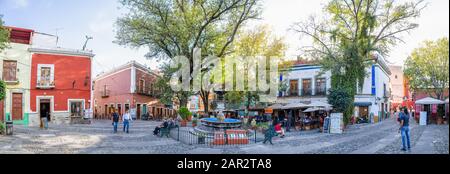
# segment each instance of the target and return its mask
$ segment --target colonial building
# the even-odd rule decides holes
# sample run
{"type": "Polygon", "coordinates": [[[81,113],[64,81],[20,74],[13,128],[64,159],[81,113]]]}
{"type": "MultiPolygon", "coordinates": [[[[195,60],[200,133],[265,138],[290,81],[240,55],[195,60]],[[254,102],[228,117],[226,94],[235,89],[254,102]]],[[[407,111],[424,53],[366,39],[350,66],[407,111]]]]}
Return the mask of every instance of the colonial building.
{"type": "Polygon", "coordinates": [[[7,86],[5,99],[0,102],[0,119],[5,120],[13,120],[14,124],[28,124],[29,118],[30,91],[31,57],[31,53],[27,50],[31,47],[34,30],[12,27],[5,27],[10,30],[10,41],[9,48],[7,48],[0,53],[0,72],[2,73],[1,77],[7,86]]]}
{"type": "Polygon", "coordinates": [[[175,112],[172,108],[160,103],[155,94],[157,94],[159,90],[157,90],[154,84],[158,75],[145,66],[134,61],[128,63],[105,73],[103,73],[97,76],[94,83],[94,93],[95,109],[94,114],[97,119],[109,119],[114,108],[117,109],[120,115],[129,110],[132,116],[137,119],[141,119],[142,115],[149,113],[157,118],[161,118],[169,116],[174,116],[175,112]]]}
{"type": "MultiPolygon", "coordinates": [[[[328,91],[331,87],[331,72],[329,71],[321,73],[321,66],[311,63],[296,63],[288,69],[286,71],[279,79],[288,83],[288,90],[281,92],[277,102],[286,104],[301,103],[307,104],[309,103],[320,102],[327,103],[327,99],[328,91]]],[[[391,73],[383,58],[379,54],[373,57],[373,65],[366,69],[367,74],[362,88],[357,88],[357,94],[355,97],[355,105],[354,116],[361,117],[371,118],[373,122],[377,122],[386,117],[390,103],[389,76],[391,73]]]]}
{"type": "Polygon", "coordinates": [[[402,66],[396,66],[392,65],[388,67],[391,70],[392,74],[390,75],[391,83],[391,109],[395,109],[399,110],[400,107],[406,107],[411,108],[412,106],[412,100],[411,102],[409,87],[407,78],[404,75],[402,66]]]}
{"type": "Polygon", "coordinates": [[[31,48],[30,51],[32,53],[31,74],[31,85],[30,89],[31,93],[30,108],[32,112],[30,115],[30,125],[39,125],[40,112],[50,111],[50,116],[49,120],[57,124],[65,123],[69,123],[74,120],[84,116],[85,111],[91,109],[91,88],[92,68],[91,63],[94,56],[90,51],[71,50],[56,48],[31,48]]]}
{"type": "Polygon", "coordinates": [[[35,126],[40,125],[40,113],[45,108],[50,114],[50,121],[54,123],[70,123],[70,116],[81,116],[86,109],[90,109],[91,93],[91,60],[94,55],[89,51],[74,50],[64,49],[56,47],[56,43],[57,37],[27,29],[12,27],[7,27],[10,31],[10,47],[0,53],[2,73],[2,80],[6,82],[7,86],[6,97],[4,101],[0,102],[1,113],[1,119],[13,120],[14,124],[21,124],[35,126]]]}

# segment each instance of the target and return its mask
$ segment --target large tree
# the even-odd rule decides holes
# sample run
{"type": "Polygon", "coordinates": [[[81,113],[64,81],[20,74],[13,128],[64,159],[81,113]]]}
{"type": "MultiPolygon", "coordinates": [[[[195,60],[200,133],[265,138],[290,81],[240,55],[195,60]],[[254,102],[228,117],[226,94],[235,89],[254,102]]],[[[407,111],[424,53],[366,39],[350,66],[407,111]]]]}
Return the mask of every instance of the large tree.
{"type": "Polygon", "coordinates": [[[2,19],[2,17],[4,16],[0,15],[0,52],[7,47],[7,45],[9,42],[9,30],[7,30],[7,29],[3,27],[4,23],[2,19]]]}
{"type": "MultiPolygon", "coordinates": [[[[3,26],[4,23],[2,19],[2,15],[0,15],[0,53],[6,48],[7,48],[9,41],[9,30],[8,30],[5,28],[3,26]]],[[[0,100],[2,100],[5,98],[6,90],[6,85],[4,81],[2,80],[0,80],[0,100]]]]}
{"type": "MultiPolygon", "coordinates": [[[[424,7],[421,0],[412,2],[389,0],[333,0],[328,3],[324,9],[324,19],[319,19],[312,17],[307,21],[295,24],[292,29],[313,40],[313,45],[304,48],[305,53],[312,58],[319,59],[324,71],[331,71],[332,75],[331,80],[332,88],[342,87],[348,89],[353,100],[356,93],[357,86],[362,87],[366,73],[366,69],[372,62],[372,55],[376,52],[382,55],[387,56],[392,46],[399,42],[403,42],[399,34],[411,31],[419,26],[411,20],[418,17],[421,11],[424,7]]],[[[342,110],[345,110],[344,115],[345,121],[347,124],[353,111],[353,102],[351,102],[342,110]]]]}
{"type": "MultiPolygon", "coordinates": [[[[231,47],[236,35],[240,29],[248,20],[257,18],[260,12],[259,0],[156,0],[121,0],[124,7],[128,8],[131,11],[123,17],[119,18],[117,22],[118,29],[117,34],[117,43],[124,45],[128,45],[134,47],[148,47],[149,51],[147,55],[148,58],[171,59],[177,56],[184,56],[188,58],[190,63],[190,71],[192,75],[194,69],[194,65],[193,61],[196,48],[202,49],[202,57],[209,55],[214,55],[218,57],[224,57],[232,52],[231,47]]],[[[205,111],[208,112],[208,96],[211,91],[207,90],[201,90],[200,95],[205,106],[205,111]]],[[[184,101],[180,105],[185,107],[188,101],[184,101]]],[[[191,83],[195,79],[191,76],[191,83]]],[[[207,69],[201,72],[210,71],[207,69]]]]}
{"type": "MultiPolygon", "coordinates": [[[[253,29],[246,31],[244,31],[238,35],[235,45],[235,53],[231,56],[239,57],[243,57],[247,59],[255,59],[259,56],[263,56],[266,58],[276,58],[280,59],[284,57],[287,46],[284,42],[283,38],[277,37],[273,34],[268,26],[262,25],[263,26],[258,26],[253,29]]],[[[256,104],[259,100],[259,94],[265,93],[261,91],[252,91],[249,86],[249,83],[258,83],[256,82],[250,82],[247,80],[244,80],[244,91],[238,91],[236,90],[226,93],[225,97],[228,103],[235,106],[244,105],[248,110],[250,106],[256,104]]],[[[246,79],[250,76],[249,72],[251,72],[249,63],[255,62],[250,60],[249,60],[244,62],[243,69],[236,69],[236,76],[242,76],[247,77],[246,79]]],[[[228,71],[224,73],[226,77],[227,76],[234,75],[234,73],[227,73],[228,71]]],[[[257,72],[255,73],[267,73],[266,77],[270,77],[268,76],[269,71],[263,72],[257,72]]],[[[233,77],[229,77],[229,79],[237,79],[233,77]]],[[[265,69],[268,70],[268,65],[265,69]]]]}
{"type": "Polygon", "coordinates": [[[444,91],[449,89],[449,42],[448,38],[442,38],[435,41],[425,41],[424,44],[420,48],[416,48],[407,59],[405,62],[405,66],[404,73],[409,80],[410,87],[413,91],[419,89],[426,89],[430,96],[433,96],[439,99],[444,99],[444,91]]]}

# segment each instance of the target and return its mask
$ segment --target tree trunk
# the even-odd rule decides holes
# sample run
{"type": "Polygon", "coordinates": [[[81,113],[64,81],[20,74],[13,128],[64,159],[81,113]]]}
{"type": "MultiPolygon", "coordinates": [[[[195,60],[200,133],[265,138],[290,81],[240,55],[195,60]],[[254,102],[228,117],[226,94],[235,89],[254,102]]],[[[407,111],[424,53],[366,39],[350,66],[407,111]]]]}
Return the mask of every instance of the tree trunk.
{"type": "Polygon", "coordinates": [[[200,92],[200,96],[202,100],[204,107],[204,112],[207,114],[209,114],[209,91],[205,91],[201,90],[200,92]]]}

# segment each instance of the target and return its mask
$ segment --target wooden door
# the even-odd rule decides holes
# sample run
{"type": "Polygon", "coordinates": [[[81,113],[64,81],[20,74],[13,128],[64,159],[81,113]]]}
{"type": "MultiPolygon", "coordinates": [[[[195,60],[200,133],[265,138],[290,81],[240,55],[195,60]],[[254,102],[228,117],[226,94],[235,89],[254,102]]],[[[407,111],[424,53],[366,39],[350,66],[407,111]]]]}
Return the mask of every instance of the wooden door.
{"type": "Polygon", "coordinates": [[[22,120],[23,113],[22,108],[22,93],[13,93],[12,102],[12,120],[22,120]]]}
{"type": "Polygon", "coordinates": [[[139,119],[140,119],[141,113],[141,105],[139,104],[137,104],[136,111],[136,115],[137,113],[136,118],[139,119]]]}

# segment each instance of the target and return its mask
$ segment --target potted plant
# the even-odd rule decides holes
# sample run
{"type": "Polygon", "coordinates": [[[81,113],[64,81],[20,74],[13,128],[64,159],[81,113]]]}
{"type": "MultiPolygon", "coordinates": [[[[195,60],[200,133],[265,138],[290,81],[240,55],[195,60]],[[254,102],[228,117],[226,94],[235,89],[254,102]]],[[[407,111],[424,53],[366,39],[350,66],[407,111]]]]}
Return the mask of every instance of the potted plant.
{"type": "Polygon", "coordinates": [[[197,123],[198,121],[195,117],[192,121],[192,126],[195,127],[197,126],[197,123]]]}
{"type": "Polygon", "coordinates": [[[190,116],[192,116],[192,114],[186,107],[182,107],[181,109],[180,107],[179,114],[182,120],[181,121],[181,127],[186,127],[188,118],[190,116]]]}

